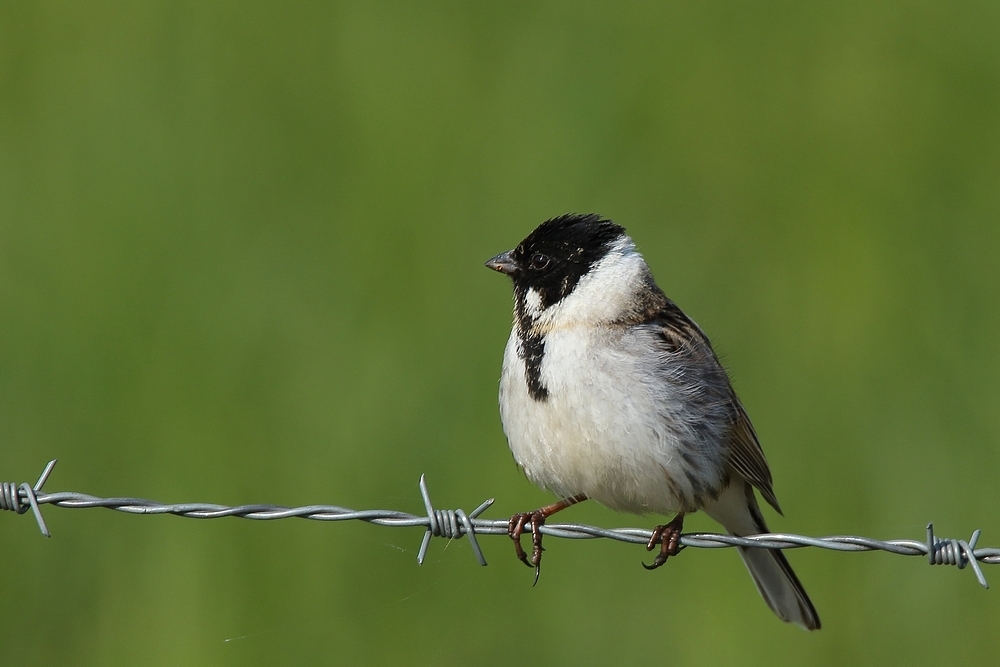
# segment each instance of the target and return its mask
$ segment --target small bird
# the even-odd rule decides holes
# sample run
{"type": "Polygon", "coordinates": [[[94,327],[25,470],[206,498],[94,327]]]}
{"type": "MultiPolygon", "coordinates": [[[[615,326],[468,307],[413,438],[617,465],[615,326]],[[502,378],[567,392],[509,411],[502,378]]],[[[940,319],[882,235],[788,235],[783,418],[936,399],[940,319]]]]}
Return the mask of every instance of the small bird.
{"type": "MultiPolygon", "coordinates": [[[[656,569],[678,551],[684,515],[701,509],[736,537],[769,532],[756,499],[754,488],[780,514],[770,471],[753,427],[705,333],[657,287],[650,270],[623,227],[597,215],[568,214],[543,222],[516,247],[489,260],[486,266],[511,277],[514,290],[514,321],[503,359],[499,398],[503,428],[515,461],[530,481],[562,498],[554,504],[510,517],[508,532],[520,561],[535,568],[536,583],[542,554],[541,525],[554,513],[590,498],[622,513],[676,515],[671,522],[656,527],[646,549],[661,548],[647,569],[656,569]],[[533,534],[530,561],[519,540],[526,528],[533,534]]],[[[741,556],[766,604],[783,620],[811,630],[821,628],[817,612],[780,549],[740,548],[741,556]]]]}

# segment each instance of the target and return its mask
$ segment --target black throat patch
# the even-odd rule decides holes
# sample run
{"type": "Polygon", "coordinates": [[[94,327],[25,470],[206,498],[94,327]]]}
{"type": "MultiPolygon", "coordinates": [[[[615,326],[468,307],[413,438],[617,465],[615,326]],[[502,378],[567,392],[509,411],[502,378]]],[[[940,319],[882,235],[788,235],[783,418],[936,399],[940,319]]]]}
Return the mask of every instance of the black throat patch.
{"type": "Polygon", "coordinates": [[[518,356],[524,363],[528,393],[535,401],[543,402],[547,400],[549,393],[541,378],[541,366],[545,351],[545,340],[543,336],[532,332],[533,322],[527,313],[525,305],[526,291],[522,289],[515,289],[516,311],[516,326],[519,343],[517,350],[518,356]]]}
{"type": "Polygon", "coordinates": [[[525,367],[528,393],[534,401],[543,402],[547,400],[549,393],[547,387],[543,384],[541,376],[541,365],[544,355],[545,340],[542,336],[520,334],[520,355],[523,360],[525,367]]]}

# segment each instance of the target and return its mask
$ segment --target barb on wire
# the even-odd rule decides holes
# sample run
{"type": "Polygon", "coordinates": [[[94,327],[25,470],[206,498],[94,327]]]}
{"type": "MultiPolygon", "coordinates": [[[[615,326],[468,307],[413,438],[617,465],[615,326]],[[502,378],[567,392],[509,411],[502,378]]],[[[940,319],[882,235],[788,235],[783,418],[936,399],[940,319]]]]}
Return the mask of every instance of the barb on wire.
{"type": "Polygon", "coordinates": [[[41,532],[46,537],[51,537],[40,510],[37,497],[57,462],[54,458],[46,466],[34,486],[24,483],[19,485],[15,483],[0,483],[0,510],[7,510],[22,514],[31,509],[41,532]]]}
{"type": "MultiPolygon", "coordinates": [[[[0,510],[10,510],[22,514],[31,509],[44,536],[50,536],[39,507],[45,503],[67,508],[88,508],[101,507],[132,514],[169,514],[189,518],[208,519],[232,516],[251,520],[274,520],[294,517],[322,521],[361,520],[378,525],[395,527],[418,526],[426,529],[416,559],[422,565],[432,536],[453,539],[468,536],[474,555],[482,566],[487,564],[479,545],[477,535],[508,535],[508,520],[478,518],[495,501],[491,497],[468,514],[461,510],[437,510],[433,508],[424,476],[420,478],[419,487],[427,515],[421,516],[394,510],[356,510],[330,505],[312,505],[293,508],[267,504],[232,506],[203,503],[165,504],[150,500],[134,498],[102,498],[75,492],[46,493],[41,490],[57,461],[51,460],[35,484],[3,483],[0,487],[0,510]]],[[[909,556],[926,556],[931,565],[971,566],[980,585],[989,588],[979,564],[1000,564],[1000,548],[976,548],[981,530],[975,530],[969,540],[942,539],[935,536],[932,524],[927,525],[926,541],[904,539],[884,541],[855,536],[812,537],[782,533],[773,533],[741,537],[712,533],[685,533],[680,538],[681,548],[725,548],[740,547],[782,549],[813,547],[844,552],[880,551],[909,556]]],[[[608,529],[580,524],[543,524],[541,533],[555,537],[573,539],[592,539],[601,538],[630,543],[646,545],[652,534],[650,530],[635,528],[608,529]]]]}

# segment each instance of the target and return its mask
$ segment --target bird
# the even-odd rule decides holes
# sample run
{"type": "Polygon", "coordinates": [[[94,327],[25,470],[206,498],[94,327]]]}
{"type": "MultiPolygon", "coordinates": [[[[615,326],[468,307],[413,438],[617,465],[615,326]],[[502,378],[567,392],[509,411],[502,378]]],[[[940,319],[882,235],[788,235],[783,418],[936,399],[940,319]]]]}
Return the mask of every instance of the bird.
{"type": "MultiPolygon", "coordinates": [[[[513,325],[504,353],[499,389],[499,404],[503,429],[516,464],[531,482],[561,498],[557,503],[511,516],[507,530],[520,560],[534,569],[537,584],[543,548],[541,527],[549,516],[589,498],[613,510],[635,514],[675,515],[669,523],[656,526],[646,550],[660,548],[648,570],[658,568],[679,551],[684,515],[702,510],[736,537],[769,532],[754,491],[781,515],[768,464],[750,420],[706,334],[656,285],[650,268],[623,227],[599,215],[570,213],[546,220],[513,249],[496,255],[485,264],[513,281],[513,325]],[[533,538],[530,560],[521,545],[521,534],[529,529],[533,538]]],[[[813,631],[822,627],[817,611],[781,550],[739,546],[740,554],[762,598],[780,619],[813,631]]]]}

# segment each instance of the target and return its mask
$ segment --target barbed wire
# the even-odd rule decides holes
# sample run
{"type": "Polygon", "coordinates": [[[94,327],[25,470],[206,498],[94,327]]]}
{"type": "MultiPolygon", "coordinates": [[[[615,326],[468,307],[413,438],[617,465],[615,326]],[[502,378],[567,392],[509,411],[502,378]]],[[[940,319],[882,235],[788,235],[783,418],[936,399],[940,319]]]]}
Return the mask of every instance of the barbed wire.
{"type": "MultiPolygon", "coordinates": [[[[42,489],[57,461],[52,459],[46,466],[36,483],[0,483],[0,509],[23,514],[31,510],[43,535],[51,537],[39,507],[46,504],[75,509],[100,507],[131,514],[150,515],[168,514],[197,519],[232,517],[255,520],[298,518],[322,521],[342,521],[359,520],[381,526],[398,527],[424,527],[425,531],[417,556],[418,563],[423,564],[432,536],[453,539],[468,536],[476,560],[483,566],[487,565],[476,536],[483,535],[508,535],[508,519],[483,519],[478,517],[493,504],[495,499],[489,498],[468,514],[461,510],[437,510],[432,506],[424,475],[420,477],[419,488],[427,514],[422,516],[394,510],[357,510],[331,505],[311,505],[292,508],[268,504],[229,506],[206,503],[187,503],[167,504],[139,498],[103,498],[76,492],[45,493],[42,489]]],[[[971,566],[981,586],[989,587],[979,563],[1000,564],[1000,548],[976,548],[981,531],[976,529],[969,540],[941,539],[934,535],[933,524],[927,524],[925,541],[902,539],[885,541],[856,536],[811,537],[785,533],[772,533],[741,537],[712,533],[686,533],[680,536],[681,548],[730,548],[734,547],[784,549],[812,547],[843,552],[883,551],[904,556],[926,556],[930,565],[953,565],[961,569],[971,566]]],[[[568,539],[608,539],[623,542],[646,545],[652,536],[652,530],[636,528],[610,529],[574,523],[543,524],[541,534],[568,539]]]]}

